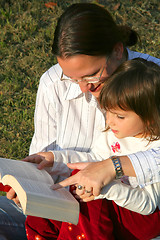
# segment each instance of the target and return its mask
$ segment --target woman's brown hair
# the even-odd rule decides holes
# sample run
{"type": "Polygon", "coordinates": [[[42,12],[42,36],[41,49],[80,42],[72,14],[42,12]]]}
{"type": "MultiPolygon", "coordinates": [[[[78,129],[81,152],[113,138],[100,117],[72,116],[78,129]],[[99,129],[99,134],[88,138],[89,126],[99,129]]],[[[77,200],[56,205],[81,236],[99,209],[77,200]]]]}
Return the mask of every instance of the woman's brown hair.
{"type": "Polygon", "coordinates": [[[78,4],[73,4],[67,8],[65,12],[61,16],[58,20],[54,35],[54,40],[52,48],[52,52],[59,57],[67,57],[75,55],[80,54],[95,56],[107,56],[111,54],[115,45],[120,42],[123,43],[124,47],[128,46],[132,46],[136,44],[139,38],[137,33],[128,26],[123,26],[117,25],[110,13],[104,8],[96,4],[88,3],[76,3],[78,4]]]}

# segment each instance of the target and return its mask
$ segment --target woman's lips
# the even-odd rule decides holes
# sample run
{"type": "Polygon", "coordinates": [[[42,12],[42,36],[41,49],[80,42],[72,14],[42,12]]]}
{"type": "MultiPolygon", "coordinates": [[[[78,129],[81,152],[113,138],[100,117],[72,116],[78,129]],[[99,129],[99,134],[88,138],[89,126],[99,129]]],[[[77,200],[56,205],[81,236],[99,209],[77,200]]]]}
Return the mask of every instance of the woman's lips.
{"type": "Polygon", "coordinates": [[[95,89],[93,84],[91,88],[89,91],[91,92],[95,92],[100,89],[97,89],[101,86],[101,82],[97,87],[96,86],[95,89]]]}

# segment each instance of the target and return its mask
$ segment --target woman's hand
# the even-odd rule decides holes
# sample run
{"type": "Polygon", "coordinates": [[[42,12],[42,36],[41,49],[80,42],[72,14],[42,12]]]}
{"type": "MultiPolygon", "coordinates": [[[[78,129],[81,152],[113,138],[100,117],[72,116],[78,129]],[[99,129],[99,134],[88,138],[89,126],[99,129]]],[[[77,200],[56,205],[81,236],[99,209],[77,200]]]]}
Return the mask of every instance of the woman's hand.
{"type": "Polygon", "coordinates": [[[114,167],[111,159],[109,157],[109,159],[102,161],[98,162],[78,163],[68,163],[67,166],[72,169],[79,169],[80,171],[74,175],[68,178],[63,181],[53,185],[51,188],[55,190],[64,187],[71,185],[75,185],[77,187],[76,190],[76,194],[84,201],[89,201],[94,199],[94,197],[99,195],[102,187],[106,185],[112,181],[115,177],[116,175],[114,167]]]}
{"type": "Polygon", "coordinates": [[[40,152],[36,154],[33,154],[23,159],[23,161],[29,162],[36,163],[38,164],[37,168],[41,170],[42,169],[46,167],[52,167],[54,162],[54,156],[52,152],[40,152]]]}

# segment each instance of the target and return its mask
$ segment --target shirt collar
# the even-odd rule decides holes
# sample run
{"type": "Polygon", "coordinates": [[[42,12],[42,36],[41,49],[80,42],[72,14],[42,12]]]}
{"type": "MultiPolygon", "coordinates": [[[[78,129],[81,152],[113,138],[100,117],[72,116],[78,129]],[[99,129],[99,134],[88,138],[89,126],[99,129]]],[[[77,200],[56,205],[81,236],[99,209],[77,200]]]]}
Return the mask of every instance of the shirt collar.
{"type": "Polygon", "coordinates": [[[73,83],[71,82],[67,82],[67,87],[66,94],[64,96],[64,100],[70,100],[74,99],[78,97],[82,94],[83,94],[78,84],[73,83]]]}
{"type": "Polygon", "coordinates": [[[66,94],[64,96],[64,100],[71,100],[79,97],[83,97],[83,96],[85,97],[87,102],[93,106],[98,107],[99,105],[95,97],[89,92],[83,93],[80,88],[78,84],[73,84],[75,83],[70,82],[67,87],[66,94]]]}
{"type": "Polygon", "coordinates": [[[133,56],[134,52],[127,48],[126,49],[128,53],[128,60],[134,59],[133,58],[133,56]]]}

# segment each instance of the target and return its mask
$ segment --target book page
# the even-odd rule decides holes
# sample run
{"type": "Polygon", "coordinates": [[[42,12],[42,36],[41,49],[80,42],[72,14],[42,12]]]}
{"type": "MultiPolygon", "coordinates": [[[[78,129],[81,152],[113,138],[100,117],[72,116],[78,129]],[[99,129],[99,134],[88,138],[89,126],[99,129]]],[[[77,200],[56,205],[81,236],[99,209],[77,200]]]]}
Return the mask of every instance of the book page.
{"type": "Polygon", "coordinates": [[[43,169],[44,170],[41,170],[37,169],[37,164],[22,161],[18,160],[14,160],[2,158],[0,158],[0,175],[1,179],[4,175],[11,175],[17,177],[21,177],[27,179],[37,180],[38,181],[47,183],[51,185],[52,184],[54,184],[52,177],[48,174],[48,172],[43,169]]]}
{"type": "Polygon", "coordinates": [[[31,180],[18,177],[7,176],[7,175],[3,178],[6,185],[7,181],[9,183],[14,186],[13,187],[17,185],[16,181],[20,184],[20,185],[25,191],[27,195],[30,194],[34,195],[38,197],[42,196],[45,198],[49,198],[58,199],[62,198],[66,200],[66,201],[70,201],[73,197],[69,191],[64,188],[57,190],[53,190],[49,187],[51,187],[51,184],[38,181],[31,180]],[[14,180],[15,178],[16,180],[14,180]]]}
{"type": "Polygon", "coordinates": [[[21,204],[24,214],[43,217],[46,218],[53,219],[61,221],[67,221],[76,224],[78,223],[79,211],[79,204],[77,200],[73,197],[71,193],[64,188],[57,190],[52,190],[50,187],[54,182],[52,178],[47,171],[43,170],[38,170],[36,164],[34,164],[17,160],[4,159],[0,158],[0,170],[1,176],[3,176],[2,180],[2,184],[11,186],[16,192],[21,204]]]}
{"type": "Polygon", "coordinates": [[[10,175],[5,175],[2,180],[3,184],[6,184],[12,186],[16,193],[20,201],[24,214],[36,216],[63,221],[68,221],[77,224],[79,215],[79,205],[78,201],[74,198],[70,192],[64,188],[56,190],[51,189],[49,184],[43,182],[26,179],[18,177],[16,178],[10,175]]]}
{"type": "Polygon", "coordinates": [[[49,196],[43,197],[45,196],[39,196],[39,198],[33,195],[28,195],[28,202],[26,210],[26,214],[35,216],[39,216],[45,218],[53,219],[55,220],[69,222],[75,224],[79,223],[78,222],[79,216],[79,204],[77,200],[72,196],[70,192],[66,191],[65,193],[65,189],[60,189],[52,192],[56,195],[55,196],[54,199],[49,196]]]}

